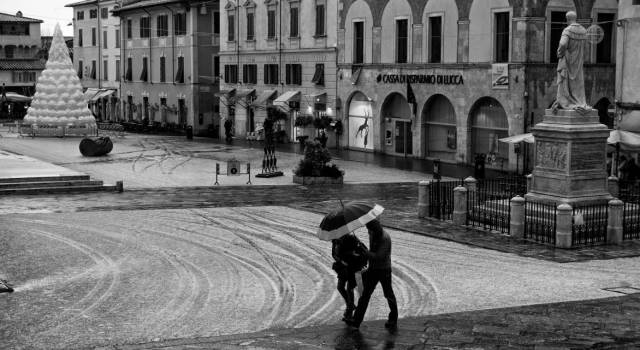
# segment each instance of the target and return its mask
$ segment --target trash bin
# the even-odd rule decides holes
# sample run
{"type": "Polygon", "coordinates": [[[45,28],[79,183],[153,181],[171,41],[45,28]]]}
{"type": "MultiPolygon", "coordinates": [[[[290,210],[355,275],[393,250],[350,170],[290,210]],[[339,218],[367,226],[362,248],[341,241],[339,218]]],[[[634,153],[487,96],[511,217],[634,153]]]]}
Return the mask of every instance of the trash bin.
{"type": "Polygon", "coordinates": [[[193,127],[189,125],[186,129],[186,135],[187,139],[192,140],[193,138],[193,127]]]}

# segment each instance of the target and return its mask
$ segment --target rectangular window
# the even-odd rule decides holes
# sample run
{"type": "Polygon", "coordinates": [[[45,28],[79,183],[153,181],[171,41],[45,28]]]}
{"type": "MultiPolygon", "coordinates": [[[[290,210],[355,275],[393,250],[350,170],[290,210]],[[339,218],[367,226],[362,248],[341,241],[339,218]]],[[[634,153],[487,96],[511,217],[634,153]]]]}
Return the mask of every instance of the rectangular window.
{"type": "Polygon", "coordinates": [[[141,73],[140,78],[141,81],[146,82],[148,81],[148,59],[147,57],[143,57],[142,60],[142,69],[141,73]]]}
{"type": "Polygon", "coordinates": [[[429,62],[434,63],[441,63],[442,47],[442,17],[438,16],[436,17],[429,17],[429,62]]]}
{"type": "Polygon", "coordinates": [[[174,31],[175,35],[186,35],[186,27],[187,29],[186,20],[186,13],[179,13],[174,15],[174,31]]]}
{"type": "Polygon", "coordinates": [[[364,61],[364,22],[353,22],[354,30],[354,43],[353,64],[362,64],[364,61]]]}
{"type": "Polygon", "coordinates": [[[121,81],[120,72],[121,71],[120,67],[121,61],[118,59],[116,59],[115,62],[115,80],[117,81],[121,81]]]}
{"type": "Polygon", "coordinates": [[[96,28],[92,28],[92,37],[91,46],[96,46],[97,36],[97,30],[96,28]]]}
{"type": "Polygon", "coordinates": [[[96,74],[97,62],[94,60],[92,60],[91,69],[90,78],[95,80],[97,78],[96,74]]]}
{"type": "Polygon", "coordinates": [[[220,31],[220,13],[216,11],[216,12],[213,13],[214,17],[213,22],[213,33],[219,35],[220,31]]]}
{"type": "Polygon", "coordinates": [[[141,17],[140,22],[140,38],[150,38],[151,28],[151,24],[150,17],[141,17]]]}
{"type": "Polygon", "coordinates": [[[175,81],[177,83],[184,83],[184,58],[185,57],[181,56],[179,57],[178,58],[178,70],[176,74],[175,81]]]}
{"type": "Polygon", "coordinates": [[[127,31],[127,39],[132,39],[132,21],[131,19],[127,19],[127,25],[126,23],[127,31]]]}
{"type": "Polygon", "coordinates": [[[598,13],[597,17],[597,21],[603,30],[604,34],[603,40],[597,44],[596,51],[596,63],[613,63],[613,42],[614,38],[613,35],[614,29],[613,22],[615,19],[615,14],[611,13],[598,13]]]}
{"type": "Polygon", "coordinates": [[[121,30],[117,29],[115,31],[115,48],[120,48],[120,39],[121,41],[120,35],[120,31],[121,30]]]}
{"type": "Polygon", "coordinates": [[[272,39],[276,37],[276,14],[275,10],[269,10],[267,13],[267,23],[268,27],[267,36],[268,39],[272,39]]]}
{"type": "Polygon", "coordinates": [[[551,11],[551,19],[549,39],[549,60],[552,64],[558,62],[557,51],[563,30],[566,25],[566,21],[565,12],[555,11],[551,11]]]}
{"type": "Polygon", "coordinates": [[[160,37],[167,37],[168,35],[168,15],[158,15],[157,18],[156,24],[157,28],[157,36],[160,37]]]}
{"type": "Polygon", "coordinates": [[[314,84],[319,85],[324,85],[324,64],[316,64],[316,67],[314,75],[311,82],[314,84]]]}
{"type": "Polygon", "coordinates": [[[228,15],[228,36],[227,41],[233,42],[234,40],[235,42],[235,16],[233,15],[228,15]]]}
{"type": "Polygon", "coordinates": [[[133,58],[129,57],[127,59],[127,64],[125,77],[125,81],[132,81],[132,59],[133,58]]]}
{"type": "Polygon", "coordinates": [[[80,60],[78,62],[78,72],[77,70],[78,77],[79,79],[83,79],[83,62],[84,61],[80,60]]]}
{"type": "Polygon", "coordinates": [[[408,51],[408,19],[400,19],[396,21],[396,63],[407,63],[408,51]]]}
{"type": "Polygon", "coordinates": [[[246,16],[247,16],[247,33],[246,40],[247,40],[251,41],[255,39],[254,18],[254,14],[253,12],[249,12],[246,16]]]}
{"type": "Polygon", "coordinates": [[[286,68],[285,75],[285,83],[289,85],[301,85],[302,83],[302,65],[300,64],[288,64],[284,67],[286,68]]]}
{"type": "Polygon", "coordinates": [[[325,8],[324,4],[317,4],[316,7],[316,28],[315,35],[318,36],[324,36],[325,34],[325,8]]]}
{"type": "Polygon", "coordinates": [[[276,64],[265,64],[264,67],[264,83],[267,84],[273,84],[271,85],[279,84],[279,72],[278,65],[276,64]]]}
{"type": "Polygon", "coordinates": [[[108,17],[108,8],[106,7],[102,8],[101,9],[101,18],[103,19],[107,19],[108,17]]]}
{"type": "Polygon", "coordinates": [[[84,20],[84,11],[78,11],[77,14],[76,19],[79,20],[84,20]]]}
{"type": "Polygon", "coordinates": [[[108,43],[107,39],[108,35],[107,36],[107,31],[103,31],[103,48],[107,49],[106,48],[108,47],[108,43]]]}
{"type": "Polygon", "coordinates": [[[97,18],[97,9],[93,9],[89,10],[89,18],[92,19],[97,18]]]}
{"type": "Polygon", "coordinates": [[[299,9],[296,7],[291,7],[290,10],[290,37],[299,37],[299,9]]]}
{"type": "Polygon", "coordinates": [[[225,83],[231,84],[235,84],[238,83],[238,66],[236,65],[225,65],[225,83]]]}
{"type": "Polygon", "coordinates": [[[109,80],[108,73],[108,60],[103,60],[103,80],[109,80]]]}
{"type": "Polygon", "coordinates": [[[510,35],[509,30],[509,12],[496,12],[495,15],[495,50],[494,61],[503,63],[509,61],[509,39],[510,35]]]}
{"type": "Polygon", "coordinates": [[[220,57],[218,56],[214,56],[214,60],[213,65],[214,65],[213,69],[214,73],[214,78],[219,78],[220,76],[220,57]]]}
{"type": "Polygon", "coordinates": [[[79,29],[78,32],[78,46],[81,47],[83,46],[83,29],[79,29]]]}
{"type": "Polygon", "coordinates": [[[257,65],[255,64],[246,64],[244,65],[243,66],[243,83],[248,84],[257,84],[257,65]]]}
{"type": "Polygon", "coordinates": [[[160,59],[160,82],[166,82],[166,60],[165,56],[161,56],[160,59]]]}

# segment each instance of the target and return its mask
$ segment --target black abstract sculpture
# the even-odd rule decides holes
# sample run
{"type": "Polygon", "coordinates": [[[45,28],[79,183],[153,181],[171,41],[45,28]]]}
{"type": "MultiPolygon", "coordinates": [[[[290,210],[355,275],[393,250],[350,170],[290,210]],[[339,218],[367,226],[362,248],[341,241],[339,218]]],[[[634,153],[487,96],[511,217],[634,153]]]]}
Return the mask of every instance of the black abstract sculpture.
{"type": "Polygon", "coordinates": [[[87,137],[83,139],[80,143],[79,147],[80,151],[83,156],[102,156],[108,154],[113,148],[113,144],[109,137],[87,137]]]}

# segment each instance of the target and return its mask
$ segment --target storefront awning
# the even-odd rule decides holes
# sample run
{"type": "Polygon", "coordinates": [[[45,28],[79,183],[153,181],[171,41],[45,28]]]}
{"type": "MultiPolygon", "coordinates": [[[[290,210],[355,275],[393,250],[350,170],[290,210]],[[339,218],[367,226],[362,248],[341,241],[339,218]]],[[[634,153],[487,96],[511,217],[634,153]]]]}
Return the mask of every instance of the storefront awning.
{"type": "Polygon", "coordinates": [[[285,107],[289,108],[289,102],[299,102],[300,100],[300,91],[289,91],[285,92],[276,98],[272,104],[285,107]]]}
{"type": "Polygon", "coordinates": [[[90,98],[89,102],[94,102],[100,99],[111,96],[116,90],[112,89],[101,89],[101,90],[97,92],[94,96],[90,98]]]}
{"type": "Polygon", "coordinates": [[[274,99],[275,95],[277,94],[277,90],[266,90],[261,93],[260,94],[252,104],[254,106],[266,106],[269,102],[269,101],[274,99]]]}
{"type": "Polygon", "coordinates": [[[309,97],[313,104],[326,104],[327,98],[327,93],[325,92],[321,92],[323,93],[310,94],[309,97]]]}
{"type": "Polygon", "coordinates": [[[237,90],[236,91],[236,98],[244,98],[252,95],[255,94],[256,89],[239,89],[237,90]]]}
{"type": "Polygon", "coordinates": [[[223,97],[227,99],[234,96],[236,92],[236,89],[234,88],[226,90],[221,90],[215,93],[214,92],[214,96],[219,97],[223,97]]]}
{"type": "Polygon", "coordinates": [[[99,92],[100,92],[100,89],[94,88],[88,88],[84,93],[84,97],[87,102],[91,101],[92,98],[99,92]]]}

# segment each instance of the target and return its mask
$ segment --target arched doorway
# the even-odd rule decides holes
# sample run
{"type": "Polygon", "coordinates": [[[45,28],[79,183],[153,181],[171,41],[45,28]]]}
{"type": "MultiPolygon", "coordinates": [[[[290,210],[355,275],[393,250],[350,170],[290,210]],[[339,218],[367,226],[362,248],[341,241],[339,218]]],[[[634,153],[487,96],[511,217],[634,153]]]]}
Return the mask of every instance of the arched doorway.
{"type": "Polygon", "coordinates": [[[391,93],[385,100],[382,106],[381,114],[382,120],[382,130],[384,130],[384,143],[383,148],[386,154],[401,154],[405,156],[413,154],[412,144],[413,140],[412,135],[412,115],[411,108],[405,97],[398,93],[391,93]]]}
{"type": "Polygon", "coordinates": [[[422,113],[423,131],[424,139],[423,144],[425,157],[435,158],[449,160],[455,160],[457,147],[456,122],[456,117],[454,108],[448,98],[443,95],[438,94],[431,97],[426,103],[422,113]]]}
{"type": "Polygon", "coordinates": [[[370,128],[373,123],[373,114],[372,103],[367,96],[360,92],[356,92],[352,97],[349,103],[348,114],[348,143],[350,148],[357,148],[370,150],[374,150],[374,144],[370,132],[370,128]]]}
{"type": "Polygon", "coordinates": [[[472,162],[480,161],[483,159],[486,167],[498,169],[505,169],[508,165],[508,144],[500,142],[497,140],[508,136],[508,121],[506,113],[503,107],[496,99],[489,97],[483,97],[475,103],[470,112],[471,140],[469,151],[472,162]]]}
{"type": "Polygon", "coordinates": [[[608,110],[612,106],[610,101],[606,97],[601,99],[592,107],[598,111],[599,119],[600,123],[606,125],[609,129],[613,129],[614,123],[614,118],[610,115],[608,110]]]}

